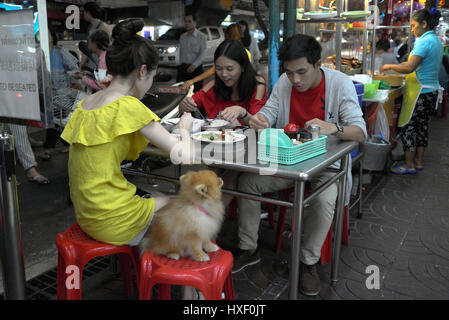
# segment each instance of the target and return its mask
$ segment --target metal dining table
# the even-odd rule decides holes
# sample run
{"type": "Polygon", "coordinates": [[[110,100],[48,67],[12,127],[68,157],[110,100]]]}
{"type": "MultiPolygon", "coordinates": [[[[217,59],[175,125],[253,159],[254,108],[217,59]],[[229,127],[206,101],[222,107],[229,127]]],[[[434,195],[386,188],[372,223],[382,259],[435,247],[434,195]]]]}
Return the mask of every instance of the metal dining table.
{"type": "MultiPolygon", "coordinates": [[[[350,168],[350,152],[358,147],[358,142],[341,140],[333,136],[328,136],[326,143],[326,153],[293,165],[286,165],[263,162],[257,159],[257,143],[247,143],[248,139],[241,145],[233,148],[220,146],[211,149],[211,144],[200,143],[196,145],[196,159],[200,159],[203,164],[213,167],[236,171],[265,175],[269,174],[282,179],[294,180],[294,195],[293,202],[272,199],[258,195],[240,192],[235,190],[223,189],[223,193],[238,197],[284,206],[293,209],[292,221],[291,254],[289,268],[289,299],[296,299],[298,291],[302,219],[304,208],[309,202],[335,182],[338,181],[338,193],[335,220],[335,235],[333,244],[331,266],[331,284],[335,285],[338,280],[338,271],[341,242],[344,206],[346,195],[347,172],[350,168]],[[304,195],[305,185],[308,180],[334,163],[341,160],[339,169],[335,169],[335,175],[310,193],[306,198],[304,195]]],[[[132,170],[128,168],[122,168],[123,173],[132,174],[176,182],[176,179],[166,177],[155,174],[132,170]]],[[[169,156],[153,146],[148,146],[144,153],[156,156],[169,156]]],[[[180,167],[176,165],[177,177],[180,173],[180,167]]]]}

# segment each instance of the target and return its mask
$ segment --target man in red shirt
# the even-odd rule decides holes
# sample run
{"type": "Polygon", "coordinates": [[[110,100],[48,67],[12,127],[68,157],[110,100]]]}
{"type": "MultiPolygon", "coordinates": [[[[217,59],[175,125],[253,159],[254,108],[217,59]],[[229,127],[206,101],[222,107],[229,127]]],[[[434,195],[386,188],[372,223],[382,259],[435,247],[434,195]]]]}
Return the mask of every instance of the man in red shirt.
{"type": "MultiPolygon", "coordinates": [[[[363,142],[366,136],[366,127],[353,83],[348,77],[340,72],[321,67],[321,47],[314,37],[298,34],[287,39],[280,48],[278,55],[285,72],[278,80],[267,102],[260,111],[249,119],[249,125],[254,129],[263,129],[271,127],[282,128],[289,123],[294,123],[303,128],[313,124],[320,126],[320,133],[326,135],[334,135],[343,140],[351,140],[363,142]]],[[[311,296],[319,294],[320,289],[320,280],[317,272],[316,265],[320,259],[321,249],[332,222],[337,194],[337,183],[334,183],[311,201],[303,220],[303,243],[301,250],[300,290],[303,294],[311,296]]],[[[258,231],[260,223],[260,202],[238,198],[239,249],[234,260],[233,274],[248,266],[258,263],[260,259],[257,250],[258,231]]],[[[294,185],[293,181],[255,174],[244,173],[239,176],[238,191],[256,194],[260,194],[288,189],[294,185]]],[[[336,174],[330,170],[326,170],[313,176],[311,180],[311,188],[315,189],[336,174]]],[[[349,176],[348,187],[352,184],[349,176]]]]}

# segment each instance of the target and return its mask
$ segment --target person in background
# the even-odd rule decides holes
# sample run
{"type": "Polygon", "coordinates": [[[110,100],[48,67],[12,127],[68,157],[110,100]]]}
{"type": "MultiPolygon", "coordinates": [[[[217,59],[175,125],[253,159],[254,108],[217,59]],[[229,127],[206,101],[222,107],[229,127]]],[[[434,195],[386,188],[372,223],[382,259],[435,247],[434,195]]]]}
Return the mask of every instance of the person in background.
{"type": "Polygon", "coordinates": [[[442,86],[447,93],[449,90],[449,58],[447,55],[443,55],[442,63],[440,67],[439,77],[439,81],[441,88],[442,86]]]}
{"type": "MultiPolygon", "coordinates": [[[[295,123],[301,128],[316,125],[320,127],[320,133],[324,135],[333,135],[342,140],[348,140],[363,143],[366,137],[366,125],[358,101],[356,90],[350,78],[341,72],[321,67],[321,47],[315,37],[301,34],[297,34],[286,39],[279,49],[278,57],[285,71],[277,81],[267,102],[257,114],[251,116],[248,122],[251,128],[256,130],[274,127],[282,130],[288,123],[295,123]]],[[[304,214],[303,242],[301,247],[299,288],[302,293],[309,296],[317,295],[320,290],[320,280],[317,271],[317,265],[321,255],[321,249],[332,223],[338,190],[336,181],[310,202],[310,206],[304,214]]],[[[261,206],[261,202],[238,198],[238,249],[234,259],[233,274],[247,267],[261,262],[257,249],[261,206]]],[[[238,191],[253,194],[262,194],[291,188],[295,182],[268,175],[262,175],[250,173],[242,173],[238,180],[238,191]]],[[[340,168],[339,162],[330,165],[329,169],[313,175],[310,182],[313,191],[336,174],[331,168],[340,168]]],[[[348,203],[351,187],[351,177],[349,171],[345,203],[348,203]]]]}
{"type": "MultiPolygon", "coordinates": [[[[84,10],[83,17],[84,20],[89,23],[88,30],[88,37],[97,30],[103,30],[107,32],[110,38],[112,31],[113,25],[110,25],[103,21],[105,14],[104,10],[95,2],[88,2],[82,6],[84,10]]],[[[92,62],[88,60],[87,56],[83,54],[81,59],[80,66],[82,68],[88,65],[92,69],[94,69],[94,66],[92,62]]],[[[96,62],[98,58],[97,55],[92,55],[96,62]]]]}
{"type": "Polygon", "coordinates": [[[321,44],[322,50],[321,59],[323,63],[328,61],[328,57],[329,57],[335,54],[335,45],[334,36],[333,36],[335,32],[335,24],[333,23],[328,23],[325,29],[321,31],[322,36],[321,37],[321,41],[320,46],[321,44]]]}
{"type": "Polygon", "coordinates": [[[14,137],[15,148],[18,160],[26,172],[26,176],[30,182],[35,182],[39,184],[46,184],[50,183],[49,179],[38,172],[37,167],[37,163],[29,140],[26,126],[22,125],[12,124],[8,124],[11,133],[14,137]]]}
{"type": "Polygon", "coordinates": [[[261,57],[261,55],[257,42],[251,34],[249,29],[248,24],[245,20],[240,20],[238,23],[240,27],[241,33],[242,35],[241,40],[245,48],[250,51],[251,57],[251,62],[253,65],[256,71],[259,69],[259,61],[261,57]]]}
{"type": "Polygon", "coordinates": [[[90,76],[86,75],[82,77],[82,82],[87,86],[95,90],[101,90],[105,88],[105,84],[101,82],[106,75],[107,71],[106,60],[106,51],[109,46],[110,39],[108,33],[103,30],[95,30],[89,37],[89,46],[92,50],[98,57],[98,71],[99,79],[95,79],[90,76]]]}
{"type": "MultiPolygon", "coordinates": [[[[198,82],[205,80],[215,75],[215,65],[214,65],[206,71],[190,80],[185,81],[185,82],[182,86],[182,88],[186,90],[191,86],[198,82]]],[[[235,23],[228,26],[225,31],[225,39],[228,40],[236,40],[241,41],[241,32],[240,28],[238,24],[235,23]]],[[[246,51],[250,60],[251,60],[251,54],[247,48],[246,51]]]]}
{"type": "MultiPolygon", "coordinates": [[[[376,68],[378,64],[379,66],[379,71],[383,65],[388,64],[397,64],[399,63],[394,54],[388,52],[390,49],[390,41],[389,41],[385,39],[380,39],[376,44],[376,68]]],[[[389,70],[391,71],[389,71],[384,72],[388,74],[390,73],[394,73],[396,72],[389,70]]]]}
{"type": "Polygon", "coordinates": [[[158,117],[140,101],[152,85],[159,60],[158,51],[150,41],[136,34],[145,25],[142,18],[129,18],[117,24],[112,33],[113,43],[107,50],[106,61],[109,72],[113,77],[109,86],[88,97],[78,105],[61,136],[70,144],[68,167],[71,198],[77,220],[82,230],[95,240],[116,245],[138,245],[151,223],[154,213],[168,202],[169,197],[142,198],[136,194],[136,187],[127,181],[121,170],[120,164],[125,160],[136,160],[149,142],[171,155],[182,151],[182,163],[191,163],[193,154],[193,145],[189,133],[193,120],[190,114],[183,115],[179,122],[181,141],[163,128],[158,117]]]}
{"type": "MultiPolygon", "coordinates": [[[[68,72],[78,70],[78,60],[62,46],[58,45],[58,39],[56,33],[52,27],[48,27],[49,48],[50,52],[51,87],[54,103],[53,107],[72,107],[75,102],[79,99],[86,96],[84,93],[71,87],[71,77],[68,72]]],[[[43,147],[44,151],[37,155],[40,160],[50,160],[52,151],[55,147],[60,137],[60,130],[53,128],[47,128],[45,140],[43,147]]],[[[67,152],[69,149],[63,149],[62,152],[67,152]]],[[[64,141],[63,144],[67,145],[64,141]]]]}
{"type": "Polygon", "coordinates": [[[441,15],[439,11],[434,8],[430,11],[426,9],[419,10],[413,15],[410,23],[412,32],[417,39],[410,55],[408,61],[396,65],[392,64],[386,64],[381,69],[382,72],[392,70],[396,72],[406,74],[405,92],[398,121],[398,127],[401,127],[401,138],[405,153],[405,163],[397,166],[391,169],[392,173],[401,175],[408,174],[413,174],[424,169],[423,160],[425,149],[428,145],[428,130],[431,113],[436,106],[438,94],[438,90],[440,86],[438,78],[443,56],[443,46],[440,40],[435,33],[435,27],[438,25],[441,15]]]}
{"type": "MultiPolygon", "coordinates": [[[[182,64],[178,67],[177,82],[182,82],[193,78],[203,73],[203,66],[202,64],[206,54],[207,47],[206,36],[196,28],[197,22],[196,15],[190,14],[185,16],[184,20],[185,22],[185,27],[187,31],[180,36],[180,62],[182,64]]],[[[194,92],[199,91],[203,85],[202,81],[199,81],[194,84],[194,92]]]]}

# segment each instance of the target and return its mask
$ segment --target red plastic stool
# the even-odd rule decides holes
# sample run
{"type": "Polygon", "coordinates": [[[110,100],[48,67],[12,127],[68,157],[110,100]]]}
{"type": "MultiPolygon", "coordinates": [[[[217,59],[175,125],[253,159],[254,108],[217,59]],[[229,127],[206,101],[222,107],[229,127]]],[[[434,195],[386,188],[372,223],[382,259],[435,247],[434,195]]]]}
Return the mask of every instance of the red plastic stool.
{"type": "Polygon", "coordinates": [[[139,283],[138,267],[139,256],[137,249],[127,245],[119,246],[98,242],[94,240],[82,231],[78,223],[75,223],[66,230],[56,235],[56,245],[58,249],[57,286],[57,300],[80,300],[82,296],[81,285],[82,287],[82,278],[84,266],[93,258],[115,254],[119,255],[120,270],[127,296],[133,296],[134,287],[130,265],[131,260],[136,272],[137,283],[139,283]],[[80,288],[68,289],[66,285],[67,274],[66,273],[66,268],[72,265],[78,267],[79,273],[79,278],[77,279],[80,288]]]}
{"type": "Polygon", "coordinates": [[[195,287],[202,292],[206,300],[221,300],[223,289],[227,300],[234,300],[234,290],[231,271],[233,264],[233,255],[228,251],[220,249],[217,252],[209,253],[210,261],[206,262],[200,262],[185,258],[174,260],[161,255],[157,255],[147,251],[142,255],[140,276],[139,295],[139,300],[147,300],[151,299],[152,289],[154,285],[158,285],[158,299],[169,300],[171,297],[170,285],[183,285],[195,287]]]}
{"type": "MultiPolygon", "coordinates": [[[[275,243],[275,251],[279,253],[282,241],[282,234],[284,229],[287,207],[281,207],[279,211],[276,236],[275,243]]],[[[323,244],[321,252],[321,257],[320,259],[322,264],[326,263],[330,263],[331,258],[332,242],[332,231],[333,229],[331,225],[327,236],[323,244]]],[[[344,208],[344,215],[342,235],[342,244],[347,246],[349,243],[348,214],[347,216],[347,205],[344,208]]],[[[295,189],[291,188],[283,191],[281,195],[281,200],[288,201],[291,193],[295,189]]],[[[273,213],[270,214],[273,215],[273,213]]]]}

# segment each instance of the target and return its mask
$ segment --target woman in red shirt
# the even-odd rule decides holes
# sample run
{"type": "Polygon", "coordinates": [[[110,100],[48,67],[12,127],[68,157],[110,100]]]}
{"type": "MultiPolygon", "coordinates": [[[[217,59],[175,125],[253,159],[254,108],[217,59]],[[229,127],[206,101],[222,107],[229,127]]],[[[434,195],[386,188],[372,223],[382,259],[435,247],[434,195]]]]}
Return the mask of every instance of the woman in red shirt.
{"type": "Polygon", "coordinates": [[[180,105],[180,112],[191,112],[203,108],[206,113],[208,118],[214,119],[221,110],[220,117],[232,123],[236,120],[245,125],[250,118],[249,115],[256,114],[266,102],[266,87],[264,78],[257,75],[249,60],[247,52],[241,43],[236,40],[226,40],[219,45],[214,54],[215,72],[215,79],[210,81],[199,91],[191,97],[184,99],[180,105]]]}

